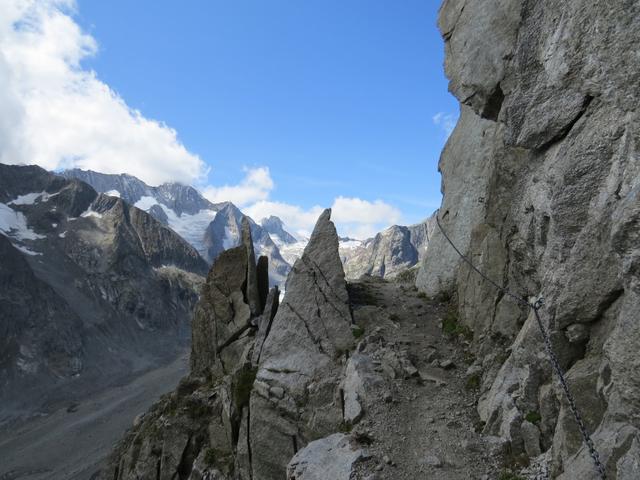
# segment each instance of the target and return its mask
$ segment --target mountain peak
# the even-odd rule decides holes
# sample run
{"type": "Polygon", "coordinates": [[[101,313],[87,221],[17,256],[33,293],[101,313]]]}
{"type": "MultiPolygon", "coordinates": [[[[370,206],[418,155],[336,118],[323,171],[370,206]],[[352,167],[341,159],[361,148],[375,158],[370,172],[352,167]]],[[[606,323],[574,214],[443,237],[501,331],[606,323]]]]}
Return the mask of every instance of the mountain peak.
{"type": "Polygon", "coordinates": [[[272,215],[267,218],[263,218],[260,222],[261,226],[265,229],[274,240],[275,244],[292,244],[298,241],[292,234],[285,230],[284,224],[280,218],[272,215]]]}

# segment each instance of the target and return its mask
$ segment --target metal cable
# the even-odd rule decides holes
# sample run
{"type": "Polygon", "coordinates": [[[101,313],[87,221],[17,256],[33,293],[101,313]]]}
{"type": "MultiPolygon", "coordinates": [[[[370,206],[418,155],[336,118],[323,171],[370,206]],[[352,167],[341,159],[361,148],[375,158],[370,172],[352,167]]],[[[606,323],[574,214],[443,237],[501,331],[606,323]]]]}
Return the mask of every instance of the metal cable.
{"type": "Polygon", "coordinates": [[[570,390],[563,371],[553,349],[550,337],[540,317],[539,311],[544,304],[544,299],[540,298],[534,303],[530,303],[526,298],[515,294],[499,284],[490,278],[477,268],[456,246],[441,226],[439,219],[439,210],[435,213],[437,225],[440,231],[451,246],[461,258],[478,274],[484,279],[506,295],[518,303],[533,310],[537,323],[543,338],[544,346],[553,368],[559,379],[559,381],[569,405],[571,411],[578,426],[584,442],[587,447],[592,458],[596,469],[601,479],[606,480],[606,473],[604,465],[602,464],[597,450],[591,438],[581,415],[576,405],[575,400],[570,390]]]}

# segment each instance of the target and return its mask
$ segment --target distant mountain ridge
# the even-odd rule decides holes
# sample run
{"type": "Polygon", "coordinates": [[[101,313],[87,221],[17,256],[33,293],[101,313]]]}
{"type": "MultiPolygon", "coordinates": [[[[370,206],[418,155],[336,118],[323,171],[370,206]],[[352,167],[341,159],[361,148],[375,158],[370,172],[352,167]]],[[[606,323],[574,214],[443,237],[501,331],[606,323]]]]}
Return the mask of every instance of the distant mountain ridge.
{"type": "MultiPolygon", "coordinates": [[[[230,202],[213,203],[204,198],[196,188],[175,183],[168,183],[153,188],[137,178],[127,174],[114,175],[74,169],[62,173],[66,178],[76,178],[88,183],[100,192],[121,197],[150,214],[163,224],[168,226],[190,243],[209,264],[222,252],[240,244],[240,226],[243,213],[230,202]]],[[[407,226],[394,225],[365,241],[340,236],[340,254],[347,278],[358,278],[365,274],[391,278],[401,271],[416,265],[423,257],[433,229],[433,223],[431,218],[415,225],[407,226]]],[[[297,238],[288,231],[281,219],[275,215],[260,220],[259,224],[249,218],[256,254],[269,256],[271,283],[283,286],[291,266],[301,256],[308,239],[297,238]]]]}
{"type": "Polygon", "coordinates": [[[188,343],[190,316],[208,266],[195,250],[178,235],[146,213],[121,199],[101,194],[82,181],[60,177],[34,166],[10,166],[0,164],[0,333],[0,399],[5,416],[40,408],[43,397],[49,402],[64,401],[71,391],[79,395],[118,381],[133,373],[170,359],[188,343]]]}
{"type": "MultiPolygon", "coordinates": [[[[139,179],[127,174],[104,174],[92,171],[73,169],[61,173],[67,178],[76,178],[93,186],[97,191],[122,198],[148,213],[180,235],[195,248],[209,264],[223,251],[238,245],[240,241],[240,225],[243,214],[237,207],[230,202],[213,203],[206,199],[195,188],[177,183],[168,183],[155,187],[151,187],[139,179]]],[[[277,217],[269,217],[267,224],[277,236],[278,242],[274,242],[265,228],[250,219],[251,228],[257,255],[266,255],[270,262],[271,284],[283,284],[291,266],[282,256],[279,249],[280,238],[286,243],[297,240],[285,230],[282,221],[277,217]]]]}
{"type": "Polygon", "coordinates": [[[119,196],[132,205],[137,203],[144,197],[154,197],[159,204],[164,205],[172,210],[179,216],[184,213],[193,215],[202,210],[211,210],[216,211],[223,207],[226,202],[214,204],[205,198],[193,187],[173,182],[164,184],[154,187],[148,185],[138,178],[128,174],[105,174],[89,170],[71,169],[59,173],[66,178],[76,178],[92,186],[96,191],[114,196],[119,196]]]}
{"type": "Polygon", "coordinates": [[[433,216],[422,222],[409,226],[394,225],[379,233],[374,237],[361,242],[353,240],[341,241],[340,253],[347,278],[358,278],[363,275],[370,275],[390,278],[405,270],[414,266],[424,257],[435,225],[433,216]]]}

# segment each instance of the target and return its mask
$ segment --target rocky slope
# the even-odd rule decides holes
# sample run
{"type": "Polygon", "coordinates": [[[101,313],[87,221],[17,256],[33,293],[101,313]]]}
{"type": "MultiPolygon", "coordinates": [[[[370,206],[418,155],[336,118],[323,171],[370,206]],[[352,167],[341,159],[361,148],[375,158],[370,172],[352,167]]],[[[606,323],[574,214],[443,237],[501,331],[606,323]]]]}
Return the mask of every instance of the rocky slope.
{"type": "Polygon", "coordinates": [[[3,419],[42,408],[52,407],[123,379],[128,375],[172,358],[188,341],[189,321],[207,265],[192,247],[147,214],[120,199],[99,194],[85,183],[55,176],[39,168],[0,165],[0,397],[3,419]]]}
{"type": "Polygon", "coordinates": [[[352,279],[356,279],[363,275],[371,275],[386,278],[392,278],[398,274],[416,265],[424,256],[435,225],[434,216],[421,223],[409,226],[400,226],[394,225],[379,233],[375,237],[362,242],[352,241],[342,242],[340,251],[344,266],[346,277],[352,279]]]}
{"type": "MultiPolygon", "coordinates": [[[[640,477],[640,385],[638,379],[640,336],[640,288],[638,264],[640,257],[640,172],[638,107],[640,76],[635,52],[640,44],[639,3],[624,1],[483,1],[446,0],[440,11],[439,25],[446,45],[445,67],[451,91],[461,103],[460,119],[442,154],[439,167],[443,177],[444,198],[438,217],[456,245],[492,278],[530,301],[543,296],[546,302],[541,314],[584,419],[606,468],[607,478],[628,479],[640,477]]],[[[549,466],[552,479],[599,479],[546,357],[532,311],[514,303],[464,265],[440,233],[436,229],[418,276],[417,286],[429,295],[447,294],[456,297],[460,322],[474,332],[473,346],[482,376],[478,413],[485,424],[484,431],[507,439],[513,452],[530,458],[545,453],[538,461],[549,466]]]]}

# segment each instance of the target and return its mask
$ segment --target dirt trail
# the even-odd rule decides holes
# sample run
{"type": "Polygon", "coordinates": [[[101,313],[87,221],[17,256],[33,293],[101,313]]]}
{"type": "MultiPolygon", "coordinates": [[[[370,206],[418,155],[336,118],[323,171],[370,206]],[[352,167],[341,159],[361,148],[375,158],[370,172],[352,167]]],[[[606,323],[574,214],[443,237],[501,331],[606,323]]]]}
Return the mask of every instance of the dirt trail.
{"type": "MultiPolygon", "coordinates": [[[[408,365],[406,372],[395,379],[390,379],[372,392],[373,401],[366,402],[369,406],[363,419],[353,430],[354,435],[372,439],[369,451],[373,457],[358,466],[357,479],[440,479],[444,480],[495,479],[500,476],[497,457],[502,445],[495,439],[485,438],[475,432],[479,421],[476,411],[475,378],[466,373],[472,358],[466,350],[462,336],[442,334],[442,321],[447,317],[448,305],[425,299],[412,287],[367,277],[351,285],[352,297],[355,301],[354,316],[365,328],[364,340],[368,343],[377,342],[383,352],[391,350],[405,355],[420,373],[416,375],[408,365]],[[373,327],[374,333],[367,332],[373,327]]],[[[383,359],[377,370],[383,373],[391,371],[383,359]]],[[[375,348],[365,347],[377,355],[375,348]]]]}

